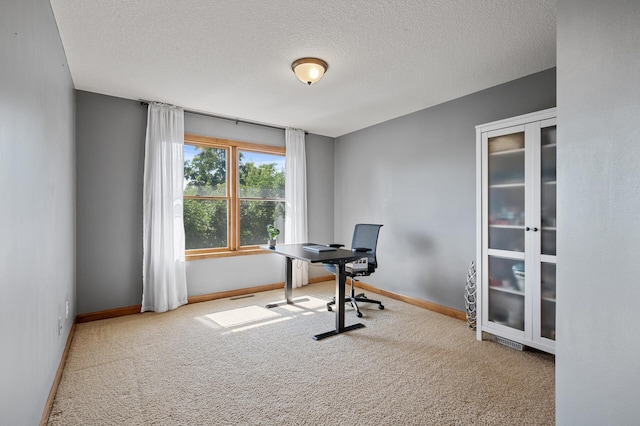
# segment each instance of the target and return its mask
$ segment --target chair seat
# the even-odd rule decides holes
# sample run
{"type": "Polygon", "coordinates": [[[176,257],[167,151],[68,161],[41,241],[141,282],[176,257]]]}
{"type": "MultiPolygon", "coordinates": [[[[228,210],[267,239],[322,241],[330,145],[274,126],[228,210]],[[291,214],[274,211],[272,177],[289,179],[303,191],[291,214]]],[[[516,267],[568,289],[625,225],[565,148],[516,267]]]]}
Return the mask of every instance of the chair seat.
{"type": "MultiPolygon", "coordinates": [[[[346,271],[346,276],[349,277],[364,276],[368,276],[375,272],[375,267],[369,265],[368,270],[364,271],[358,271],[352,272],[346,271]]],[[[337,270],[335,265],[331,264],[323,264],[324,268],[328,271],[335,275],[337,270]]]]}

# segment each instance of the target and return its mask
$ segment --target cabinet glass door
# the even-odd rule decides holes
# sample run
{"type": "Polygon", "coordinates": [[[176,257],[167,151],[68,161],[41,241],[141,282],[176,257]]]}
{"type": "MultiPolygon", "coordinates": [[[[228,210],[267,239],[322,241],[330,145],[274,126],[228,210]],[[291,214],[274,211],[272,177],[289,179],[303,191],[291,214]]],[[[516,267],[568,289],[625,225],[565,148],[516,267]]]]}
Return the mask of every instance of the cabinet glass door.
{"type": "Polygon", "coordinates": [[[541,128],[541,223],[542,227],[541,242],[541,254],[546,255],[556,255],[556,126],[541,128]]]}
{"type": "Polygon", "coordinates": [[[519,330],[524,331],[525,321],[525,286],[524,273],[525,227],[525,134],[522,127],[511,132],[507,131],[487,139],[488,199],[488,271],[489,278],[488,297],[488,321],[519,330]]]}
{"type": "Polygon", "coordinates": [[[551,263],[543,262],[541,265],[541,320],[541,336],[548,339],[555,340],[556,332],[556,267],[555,263],[551,263]]]}
{"type": "Polygon", "coordinates": [[[525,304],[524,289],[524,264],[523,260],[505,258],[494,256],[489,256],[488,268],[489,276],[488,307],[488,317],[489,321],[493,322],[519,330],[524,331],[525,304]]]}
{"type": "Polygon", "coordinates": [[[540,337],[555,340],[556,335],[556,200],[556,125],[542,127],[540,131],[540,180],[540,215],[541,221],[540,250],[541,267],[540,274],[541,280],[540,297],[540,337]]]}
{"type": "Polygon", "coordinates": [[[520,252],[524,252],[525,238],[524,232],[525,206],[525,139],[524,132],[515,133],[488,138],[488,183],[489,211],[488,248],[520,252]]]}

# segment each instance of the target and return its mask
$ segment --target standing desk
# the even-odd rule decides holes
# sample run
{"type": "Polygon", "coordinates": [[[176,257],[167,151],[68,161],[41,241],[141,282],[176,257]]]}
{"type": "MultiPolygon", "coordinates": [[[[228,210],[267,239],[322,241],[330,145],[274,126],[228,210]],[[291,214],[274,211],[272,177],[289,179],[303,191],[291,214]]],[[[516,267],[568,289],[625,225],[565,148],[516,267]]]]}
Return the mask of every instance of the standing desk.
{"type": "MultiPolygon", "coordinates": [[[[263,249],[286,257],[285,299],[287,304],[293,304],[292,298],[293,286],[292,282],[293,262],[294,259],[305,261],[311,263],[321,263],[334,264],[336,267],[336,292],[335,317],[336,325],[334,330],[312,336],[314,340],[318,340],[352,330],[364,327],[364,324],[358,323],[345,327],[344,323],[345,311],[345,285],[346,279],[345,264],[367,256],[365,252],[355,252],[350,250],[338,249],[332,251],[316,252],[305,250],[303,246],[314,245],[314,243],[306,243],[302,244],[284,244],[278,245],[274,248],[270,248],[266,246],[260,246],[263,249]]],[[[266,307],[272,308],[278,305],[271,304],[266,307]]]]}

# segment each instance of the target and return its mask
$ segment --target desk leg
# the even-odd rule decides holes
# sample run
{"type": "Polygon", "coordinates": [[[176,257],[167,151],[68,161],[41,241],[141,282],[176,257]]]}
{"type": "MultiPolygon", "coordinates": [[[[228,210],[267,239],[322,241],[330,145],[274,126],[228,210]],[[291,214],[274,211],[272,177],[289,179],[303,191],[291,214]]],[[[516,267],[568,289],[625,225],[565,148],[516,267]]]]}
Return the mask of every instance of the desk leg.
{"type": "Polygon", "coordinates": [[[292,297],[293,287],[292,283],[293,279],[292,277],[293,265],[293,259],[289,257],[286,257],[286,266],[285,289],[285,296],[287,304],[292,304],[292,297]]]}
{"type": "MultiPolygon", "coordinates": [[[[286,257],[285,278],[285,296],[286,304],[293,304],[292,297],[293,289],[292,280],[293,263],[293,259],[289,257],[286,257]]],[[[276,303],[266,304],[266,308],[274,308],[279,305],[276,303]]]]}
{"type": "Polygon", "coordinates": [[[345,297],[346,275],[345,267],[343,263],[337,265],[336,272],[336,302],[335,306],[336,316],[336,329],[339,333],[344,329],[345,305],[345,297]]]}
{"type": "Polygon", "coordinates": [[[313,336],[313,340],[320,340],[335,335],[355,329],[363,328],[365,324],[358,323],[345,327],[345,302],[346,272],[344,263],[336,264],[336,293],[335,316],[336,326],[335,330],[313,336]]]}

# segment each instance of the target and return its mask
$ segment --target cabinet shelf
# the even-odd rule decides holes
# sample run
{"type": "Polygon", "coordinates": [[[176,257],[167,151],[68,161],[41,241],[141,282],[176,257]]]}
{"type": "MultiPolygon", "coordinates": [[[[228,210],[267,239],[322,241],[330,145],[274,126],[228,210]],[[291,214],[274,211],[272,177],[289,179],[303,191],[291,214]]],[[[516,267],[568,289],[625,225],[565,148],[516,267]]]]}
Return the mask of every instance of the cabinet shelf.
{"type": "Polygon", "coordinates": [[[489,289],[492,290],[506,293],[524,297],[524,292],[510,288],[498,286],[490,286],[489,289]]]}
{"type": "MultiPolygon", "coordinates": [[[[522,225],[500,224],[494,224],[490,223],[489,226],[490,228],[509,229],[513,229],[524,230],[526,226],[522,225]]],[[[552,226],[542,226],[540,229],[543,231],[556,231],[558,227],[552,226]]]]}
{"type": "Polygon", "coordinates": [[[500,151],[490,152],[489,155],[492,156],[512,155],[521,153],[524,154],[525,150],[524,148],[515,148],[513,149],[509,149],[500,151]]]}
{"type": "Polygon", "coordinates": [[[493,189],[498,188],[514,188],[521,187],[521,188],[525,186],[525,182],[514,182],[516,183],[511,183],[493,184],[489,185],[489,188],[493,189]]]}
{"type": "Polygon", "coordinates": [[[490,229],[491,228],[510,229],[518,229],[522,230],[524,229],[524,225],[520,225],[500,224],[489,224],[490,229]]]}
{"type": "Polygon", "coordinates": [[[544,301],[552,303],[556,303],[556,301],[555,297],[547,297],[543,296],[542,299],[544,301]]]}

